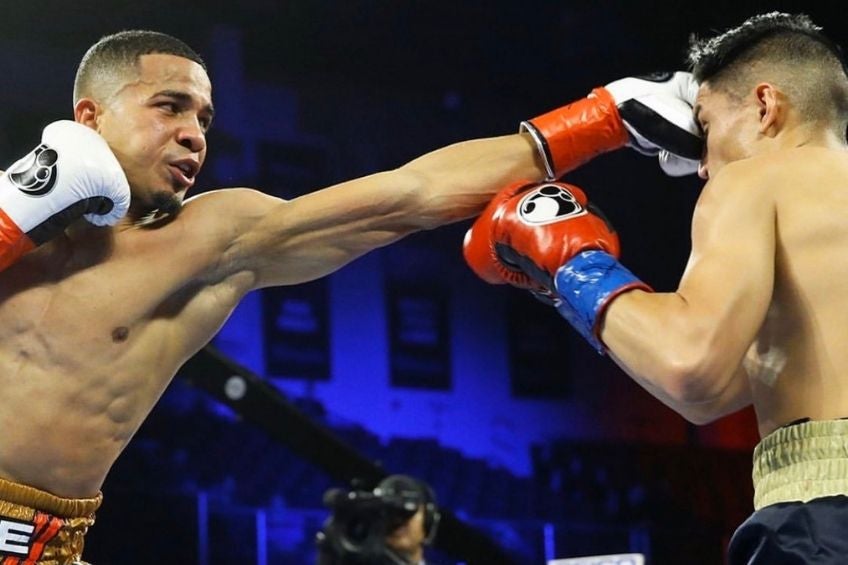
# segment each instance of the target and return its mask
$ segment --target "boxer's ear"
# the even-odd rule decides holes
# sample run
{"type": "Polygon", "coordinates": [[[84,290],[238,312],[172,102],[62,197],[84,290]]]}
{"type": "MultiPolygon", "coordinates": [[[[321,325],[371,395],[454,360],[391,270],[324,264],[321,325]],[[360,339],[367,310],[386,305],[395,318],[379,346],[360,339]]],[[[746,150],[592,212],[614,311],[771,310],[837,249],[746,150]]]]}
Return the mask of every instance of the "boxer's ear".
{"type": "Polygon", "coordinates": [[[74,120],[79,123],[96,130],[98,129],[98,121],[101,111],[100,105],[91,98],[84,97],[77,101],[74,107],[74,120]]]}
{"type": "Polygon", "coordinates": [[[759,131],[764,135],[772,137],[782,128],[785,119],[786,107],[785,103],[786,101],[785,95],[773,84],[764,82],[757,85],[754,90],[760,120],[759,131]]]}

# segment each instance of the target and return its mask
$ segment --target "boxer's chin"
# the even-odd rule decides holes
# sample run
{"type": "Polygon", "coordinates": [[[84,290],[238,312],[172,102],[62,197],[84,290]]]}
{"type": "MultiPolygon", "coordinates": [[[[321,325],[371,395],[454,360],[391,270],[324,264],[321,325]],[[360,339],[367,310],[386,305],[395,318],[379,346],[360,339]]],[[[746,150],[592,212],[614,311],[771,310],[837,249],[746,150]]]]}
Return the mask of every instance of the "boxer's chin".
{"type": "Polygon", "coordinates": [[[168,192],[158,192],[153,195],[142,211],[140,222],[141,225],[148,225],[162,221],[169,221],[178,216],[182,208],[182,194],[176,194],[168,192]]]}

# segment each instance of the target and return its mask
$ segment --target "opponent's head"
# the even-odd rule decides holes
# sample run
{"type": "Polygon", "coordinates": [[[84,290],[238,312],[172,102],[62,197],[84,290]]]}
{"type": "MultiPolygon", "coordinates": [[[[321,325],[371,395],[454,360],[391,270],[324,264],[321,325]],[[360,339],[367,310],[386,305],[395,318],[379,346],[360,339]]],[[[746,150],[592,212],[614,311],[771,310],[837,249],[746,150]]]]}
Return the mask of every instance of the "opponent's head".
{"type": "Polygon", "coordinates": [[[125,171],[132,191],[131,216],[137,219],[178,212],[186,191],[192,186],[206,156],[206,134],[212,119],[211,86],[204,63],[198,54],[180,40],[160,32],[131,30],[103,37],[86,52],[77,71],[74,87],[74,114],[77,121],[95,129],[106,139],[125,171]]]}
{"type": "Polygon", "coordinates": [[[740,25],[712,38],[692,38],[688,57],[696,80],[701,84],[695,108],[698,120],[707,135],[702,175],[713,174],[725,164],[766,150],[786,146],[773,141],[789,141],[779,136],[793,130],[805,133],[789,142],[798,144],[800,137],[816,132],[835,134],[844,141],[848,115],[848,78],[840,49],[807,16],[773,12],[749,18],[740,25]]]}

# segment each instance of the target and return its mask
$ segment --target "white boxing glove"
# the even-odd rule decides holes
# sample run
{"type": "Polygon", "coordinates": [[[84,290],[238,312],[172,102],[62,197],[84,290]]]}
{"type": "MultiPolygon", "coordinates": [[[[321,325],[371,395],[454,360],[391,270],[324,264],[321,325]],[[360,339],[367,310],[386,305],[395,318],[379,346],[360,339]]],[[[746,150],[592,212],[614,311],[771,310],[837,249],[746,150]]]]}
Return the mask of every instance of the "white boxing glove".
{"type": "Polygon", "coordinates": [[[51,123],[43,131],[41,144],[24,157],[13,164],[0,178],[0,270],[5,269],[23,254],[55,237],[74,221],[82,217],[96,226],[115,225],[126,213],[130,203],[130,189],[124,172],[105,140],[94,130],[72,121],[63,120],[51,123]]]}
{"type": "Polygon", "coordinates": [[[629,77],[615,81],[605,86],[615,101],[617,109],[629,134],[628,146],[645,155],[657,155],[662,170],[673,177],[696,173],[703,149],[703,142],[700,129],[695,121],[693,111],[698,85],[691,73],[679,71],[672,73],[659,73],[644,77],[629,77]]]}
{"type": "Polygon", "coordinates": [[[661,150],[658,156],[659,165],[664,172],[670,176],[677,177],[689,175],[697,173],[700,165],[700,159],[689,159],[675,155],[666,150],[661,150]]]}

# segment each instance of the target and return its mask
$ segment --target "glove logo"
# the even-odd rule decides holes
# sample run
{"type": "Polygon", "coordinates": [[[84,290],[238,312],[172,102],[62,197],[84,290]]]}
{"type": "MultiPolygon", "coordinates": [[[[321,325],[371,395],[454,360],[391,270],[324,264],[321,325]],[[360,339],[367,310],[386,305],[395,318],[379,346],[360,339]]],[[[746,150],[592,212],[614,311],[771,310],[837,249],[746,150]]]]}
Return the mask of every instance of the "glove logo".
{"type": "Polygon", "coordinates": [[[520,219],[529,225],[542,225],[556,222],[587,214],[585,209],[570,191],[558,185],[549,184],[541,186],[527,194],[521,201],[518,208],[520,219]]]}
{"type": "Polygon", "coordinates": [[[42,196],[50,192],[56,182],[58,153],[47,145],[41,144],[27,156],[12,167],[8,174],[10,181],[22,192],[31,196],[42,196]]]}

